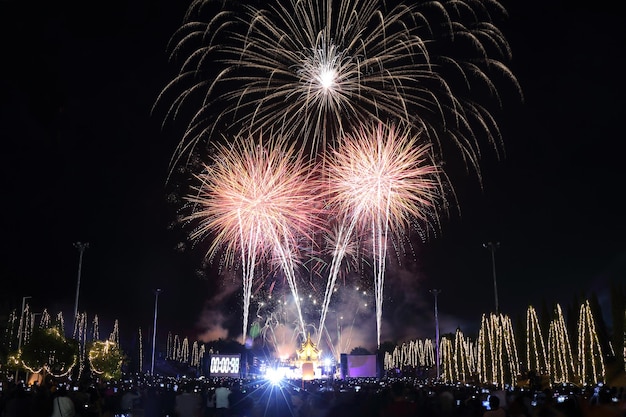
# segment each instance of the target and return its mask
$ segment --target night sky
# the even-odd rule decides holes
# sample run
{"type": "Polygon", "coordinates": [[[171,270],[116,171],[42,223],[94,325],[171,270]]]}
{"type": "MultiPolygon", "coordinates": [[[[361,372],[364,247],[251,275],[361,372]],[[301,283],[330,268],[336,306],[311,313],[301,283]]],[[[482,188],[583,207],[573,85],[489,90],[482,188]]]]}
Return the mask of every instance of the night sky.
{"type": "MultiPolygon", "coordinates": [[[[95,4],[76,2],[30,2],[2,0],[0,4],[0,28],[3,62],[0,66],[0,120],[2,187],[1,313],[20,307],[23,296],[31,296],[32,311],[62,312],[69,318],[74,308],[79,253],[72,242],[90,242],[90,248],[84,253],[79,310],[100,316],[102,334],[111,331],[110,323],[118,318],[121,332],[135,332],[138,326],[148,330],[152,325],[156,287],[164,289],[159,299],[159,331],[195,337],[207,330],[212,318],[202,312],[215,309],[215,295],[239,284],[203,269],[200,250],[176,250],[184,231],[172,226],[177,209],[167,198],[172,191],[166,183],[170,159],[178,139],[175,129],[161,129],[162,116],[149,114],[158,94],[178,69],[167,62],[166,43],[182,21],[187,4],[181,1],[118,1],[95,4]]],[[[416,259],[390,263],[386,280],[384,339],[404,340],[433,336],[433,298],[428,289],[439,288],[440,331],[475,330],[482,314],[495,309],[490,252],[482,246],[487,241],[501,242],[495,254],[500,310],[519,318],[529,305],[571,304],[575,295],[589,297],[595,291],[609,316],[608,291],[609,283],[626,281],[626,229],[624,197],[623,123],[626,119],[624,63],[626,48],[626,17],[610,6],[589,2],[578,8],[565,1],[507,1],[508,19],[498,23],[509,40],[514,55],[510,66],[523,89],[524,101],[504,90],[504,107],[494,112],[502,130],[507,157],[497,161],[494,151],[484,149],[482,186],[474,174],[452,167],[460,210],[443,220],[440,233],[415,246],[416,259]]],[[[232,297],[219,306],[237,331],[241,325],[232,297]]],[[[375,322],[370,323],[371,340],[375,341],[375,322]]]]}

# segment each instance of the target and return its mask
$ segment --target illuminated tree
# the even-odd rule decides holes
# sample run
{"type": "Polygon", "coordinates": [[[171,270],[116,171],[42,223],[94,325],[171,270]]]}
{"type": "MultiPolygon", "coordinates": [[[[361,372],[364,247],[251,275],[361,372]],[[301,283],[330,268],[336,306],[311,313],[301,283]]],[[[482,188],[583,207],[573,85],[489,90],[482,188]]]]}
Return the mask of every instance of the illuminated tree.
{"type": "Polygon", "coordinates": [[[50,328],[40,328],[36,327],[32,331],[27,342],[22,347],[19,351],[10,356],[9,360],[11,364],[24,368],[33,373],[46,372],[57,377],[68,375],[76,364],[78,359],[78,343],[74,340],[65,338],[56,327],[50,328]]]}
{"type": "Polygon", "coordinates": [[[587,383],[596,384],[600,382],[604,382],[606,374],[604,360],[604,354],[596,330],[596,321],[592,312],[590,302],[586,301],[580,308],[578,327],[578,352],[579,368],[578,373],[582,383],[587,383]]]}
{"type": "Polygon", "coordinates": [[[441,338],[440,343],[441,358],[442,368],[440,378],[445,382],[449,383],[455,381],[457,378],[457,374],[455,373],[454,362],[454,358],[453,343],[449,338],[445,336],[441,338]]]}
{"type": "Polygon", "coordinates": [[[466,381],[470,378],[474,371],[475,361],[474,362],[473,350],[474,346],[470,339],[465,337],[461,329],[457,328],[454,341],[454,370],[457,381],[466,381]]]}
{"type": "Polygon", "coordinates": [[[90,344],[88,356],[92,372],[104,380],[119,379],[122,373],[121,371],[122,365],[126,362],[127,358],[116,343],[110,340],[105,341],[95,341],[90,344]]]}
{"type": "Polygon", "coordinates": [[[512,325],[509,317],[501,314],[498,315],[493,313],[489,316],[483,314],[477,346],[477,371],[481,382],[491,384],[502,386],[506,384],[515,385],[519,374],[519,359],[512,325]]]}
{"type": "Polygon", "coordinates": [[[573,381],[576,370],[575,369],[574,356],[572,352],[570,339],[560,305],[556,304],[554,318],[550,324],[548,342],[548,360],[549,372],[553,382],[562,383],[573,381]]]}
{"type": "Polygon", "coordinates": [[[543,333],[540,324],[536,311],[533,306],[529,306],[527,310],[526,343],[526,364],[529,371],[534,371],[540,374],[545,374],[548,370],[548,365],[543,333]]]}

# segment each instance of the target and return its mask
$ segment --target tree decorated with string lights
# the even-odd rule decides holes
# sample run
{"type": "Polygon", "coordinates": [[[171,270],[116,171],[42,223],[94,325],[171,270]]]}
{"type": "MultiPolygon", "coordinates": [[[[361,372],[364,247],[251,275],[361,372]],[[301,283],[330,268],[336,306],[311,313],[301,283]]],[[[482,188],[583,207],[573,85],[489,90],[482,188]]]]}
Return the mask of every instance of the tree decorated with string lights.
{"type": "Polygon", "coordinates": [[[105,380],[119,379],[122,374],[122,366],[128,361],[126,356],[116,343],[110,340],[105,341],[95,341],[90,344],[88,351],[89,362],[92,373],[105,380]]]}
{"type": "Polygon", "coordinates": [[[35,327],[24,345],[18,350],[9,355],[9,364],[17,368],[22,368],[34,373],[39,373],[44,372],[57,377],[65,376],[69,374],[77,363],[79,353],[77,341],[70,339],[66,339],[56,327],[44,328],[35,327]]]}

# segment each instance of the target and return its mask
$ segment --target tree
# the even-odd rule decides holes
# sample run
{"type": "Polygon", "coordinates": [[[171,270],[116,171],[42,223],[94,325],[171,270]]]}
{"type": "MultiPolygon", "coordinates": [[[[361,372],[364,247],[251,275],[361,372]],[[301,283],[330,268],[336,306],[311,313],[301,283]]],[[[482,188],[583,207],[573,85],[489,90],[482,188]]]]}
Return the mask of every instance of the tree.
{"type": "Polygon", "coordinates": [[[385,341],[380,344],[380,345],[377,352],[382,354],[387,353],[392,354],[395,349],[397,345],[398,344],[391,341],[385,341]]]}
{"type": "Polygon", "coordinates": [[[119,379],[122,374],[121,370],[123,365],[127,360],[127,358],[115,342],[109,340],[105,341],[95,341],[90,344],[88,351],[88,355],[91,371],[104,380],[119,379]]]}
{"type": "Polygon", "coordinates": [[[51,328],[34,328],[29,338],[20,351],[14,353],[11,357],[12,362],[17,366],[21,366],[34,373],[38,373],[44,371],[55,376],[61,376],[68,375],[77,362],[78,356],[78,343],[74,340],[65,338],[55,326],[51,328]]]}
{"type": "Polygon", "coordinates": [[[371,355],[371,352],[365,348],[363,347],[356,347],[352,349],[350,353],[352,355],[371,355]]]}

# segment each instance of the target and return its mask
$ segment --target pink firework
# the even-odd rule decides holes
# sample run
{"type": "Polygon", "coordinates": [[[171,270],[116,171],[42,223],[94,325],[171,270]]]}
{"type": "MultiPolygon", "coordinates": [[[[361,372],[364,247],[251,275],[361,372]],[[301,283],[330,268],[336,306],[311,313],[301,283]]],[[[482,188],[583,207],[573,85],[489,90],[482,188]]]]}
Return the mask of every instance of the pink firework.
{"type": "Polygon", "coordinates": [[[420,144],[419,137],[413,134],[407,129],[401,130],[393,125],[389,127],[382,124],[373,127],[360,129],[357,133],[345,136],[339,148],[329,154],[327,172],[331,205],[335,206],[338,211],[350,217],[358,217],[370,224],[380,213],[386,213],[386,222],[391,230],[397,231],[404,230],[414,218],[426,222],[428,212],[442,196],[441,172],[432,159],[430,151],[431,147],[428,143],[420,144]]]}
{"type": "MultiPolygon", "coordinates": [[[[387,253],[387,238],[390,233],[400,233],[409,227],[412,221],[428,222],[428,217],[439,200],[443,201],[442,173],[432,159],[430,144],[419,144],[419,138],[406,129],[378,124],[369,128],[362,128],[352,135],[346,135],[337,149],[330,152],[326,166],[326,173],[330,206],[339,213],[342,231],[333,255],[333,265],[324,305],[327,309],[330,295],[328,289],[333,288],[339,266],[350,241],[354,238],[356,231],[371,233],[373,263],[375,282],[377,318],[377,340],[380,345],[380,338],[385,261],[387,253]]],[[[323,325],[324,313],[319,327],[323,325]]]]}
{"type": "MultiPolygon", "coordinates": [[[[308,238],[310,231],[318,226],[314,187],[317,182],[311,180],[311,169],[293,146],[287,146],[283,139],[271,139],[266,144],[249,136],[237,138],[231,146],[221,145],[212,157],[212,164],[206,166],[204,173],[195,176],[200,184],[187,199],[194,207],[193,213],[186,220],[199,223],[190,236],[194,241],[210,236],[211,242],[206,255],[213,257],[218,251],[222,251],[228,263],[241,262],[243,274],[244,304],[243,339],[245,343],[248,320],[248,313],[255,267],[261,258],[269,257],[271,261],[281,266],[297,303],[297,289],[294,272],[299,257],[297,252],[301,241],[308,238]]],[[[301,315],[300,320],[304,329],[301,315]]]]}

